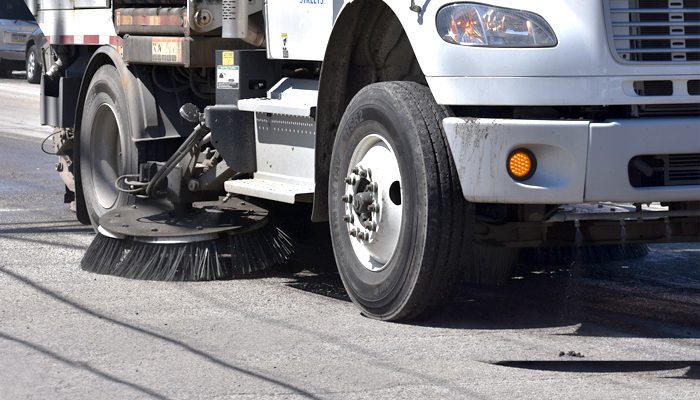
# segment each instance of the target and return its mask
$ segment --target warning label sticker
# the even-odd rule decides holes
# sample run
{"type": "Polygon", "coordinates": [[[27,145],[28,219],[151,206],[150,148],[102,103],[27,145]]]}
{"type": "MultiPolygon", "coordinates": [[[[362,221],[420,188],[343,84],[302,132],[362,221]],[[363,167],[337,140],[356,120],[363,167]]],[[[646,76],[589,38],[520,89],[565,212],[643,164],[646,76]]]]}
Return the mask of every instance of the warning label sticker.
{"type": "Polygon", "coordinates": [[[222,64],[225,66],[230,66],[234,65],[234,52],[232,51],[224,51],[222,54],[222,64]]]}
{"type": "Polygon", "coordinates": [[[217,89],[239,89],[240,75],[239,66],[217,66],[217,89]]]}
{"type": "Polygon", "coordinates": [[[153,38],[151,43],[152,47],[152,62],[169,63],[182,63],[182,42],[178,39],[157,39],[153,38]]]}

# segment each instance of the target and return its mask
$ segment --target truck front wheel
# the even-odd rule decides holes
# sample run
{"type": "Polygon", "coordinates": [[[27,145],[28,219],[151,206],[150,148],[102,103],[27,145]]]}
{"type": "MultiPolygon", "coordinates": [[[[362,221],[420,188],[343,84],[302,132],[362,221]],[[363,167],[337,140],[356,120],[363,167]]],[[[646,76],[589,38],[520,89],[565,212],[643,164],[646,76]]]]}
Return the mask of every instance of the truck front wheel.
{"type": "Polygon", "coordinates": [[[347,293],[366,316],[386,320],[405,320],[417,318],[446,300],[461,280],[460,275],[470,249],[469,222],[470,208],[462,198],[458,179],[442,128],[442,119],[447,116],[446,111],[437,105],[427,87],[411,82],[385,82],[366,86],[353,98],[342,118],[334,144],[329,181],[329,219],[336,262],[347,293]]]}
{"type": "Polygon", "coordinates": [[[96,229],[100,216],[114,208],[126,205],[131,200],[131,196],[118,191],[115,186],[115,182],[118,177],[125,174],[134,174],[137,170],[137,152],[132,139],[132,129],[128,112],[126,95],[122,86],[120,76],[115,67],[111,65],[104,65],[97,70],[92,79],[86,94],[81,123],[79,143],[79,161],[81,186],[91,223],[96,229]]]}

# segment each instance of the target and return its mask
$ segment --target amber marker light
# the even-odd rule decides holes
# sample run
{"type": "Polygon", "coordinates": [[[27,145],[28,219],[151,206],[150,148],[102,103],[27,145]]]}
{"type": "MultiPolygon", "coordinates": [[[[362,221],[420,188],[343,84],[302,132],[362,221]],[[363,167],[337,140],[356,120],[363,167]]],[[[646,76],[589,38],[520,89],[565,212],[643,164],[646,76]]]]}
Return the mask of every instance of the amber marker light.
{"type": "Polygon", "coordinates": [[[512,151],[509,155],[507,161],[507,171],[512,178],[517,181],[524,181],[532,177],[536,169],[536,159],[534,155],[529,149],[520,148],[512,151]]]}

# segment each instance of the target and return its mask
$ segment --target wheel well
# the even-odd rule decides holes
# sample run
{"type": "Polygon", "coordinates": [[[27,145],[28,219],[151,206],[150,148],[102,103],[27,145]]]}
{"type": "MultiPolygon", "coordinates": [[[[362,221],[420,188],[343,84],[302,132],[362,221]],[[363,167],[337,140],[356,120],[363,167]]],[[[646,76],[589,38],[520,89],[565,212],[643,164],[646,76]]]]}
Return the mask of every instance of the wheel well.
{"type": "Polygon", "coordinates": [[[328,209],[327,198],[330,158],[337,129],[346,107],[355,94],[364,87],[373,83],[387,81],[411,81],[426,84],[425,77],[419,65],[412,47],[400,21],[389,7],[383,1],[367,0],[357,0],[347,5],[337,20],[325,55],[320,79],[316,127],[315,191],[312,221],[327,221],[328,209]]]}
{"type": "Polygon", "coordinates": [[[25,56],[26,56],[30,49],[34,44],[34,42],[31,38],[27,43],[25,49],[25,56]]]}

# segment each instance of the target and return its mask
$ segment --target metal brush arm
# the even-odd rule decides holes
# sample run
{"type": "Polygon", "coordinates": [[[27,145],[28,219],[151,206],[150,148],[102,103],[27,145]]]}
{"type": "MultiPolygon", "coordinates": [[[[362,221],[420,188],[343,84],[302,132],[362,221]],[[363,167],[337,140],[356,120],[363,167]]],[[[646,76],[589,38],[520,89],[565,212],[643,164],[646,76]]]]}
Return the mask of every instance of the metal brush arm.
{"type": "Polygon", "coordinates": [[[155,189],[159,184],[176,166],[186,155],[190,150],[199,144],[202,140],[211,130],[201,122],[195,128],[191,134],[168,160],[165,164],[156,174],[146,187],[145,194],[150,197],[155,189]]]}

